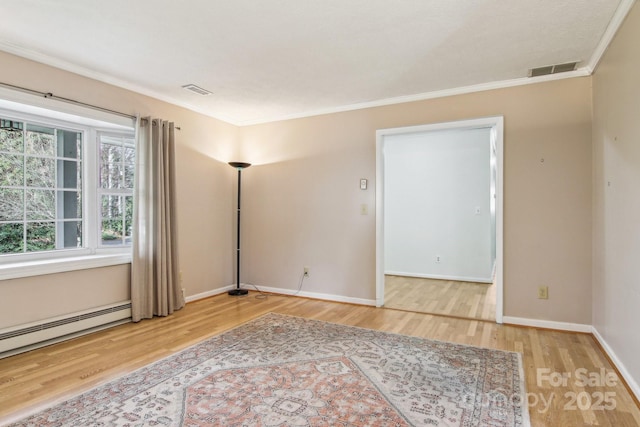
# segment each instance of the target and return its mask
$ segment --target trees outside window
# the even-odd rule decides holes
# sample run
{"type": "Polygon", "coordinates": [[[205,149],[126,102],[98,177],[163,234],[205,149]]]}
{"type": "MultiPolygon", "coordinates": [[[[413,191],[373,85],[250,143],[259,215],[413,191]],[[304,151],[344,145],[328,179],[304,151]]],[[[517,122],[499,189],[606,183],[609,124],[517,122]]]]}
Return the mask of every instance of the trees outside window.
{"type": "Polygon", "coordinates": [[[101,224],[101,245],[131,245],[133,209],[133,193],[135,162],[135,144],[132,136],[114,135],[100,133],[99,138],[100,176],[99,188],[101,224]]]}
{"type": "Polygon", "coordinates": [[[21,121],[6,117],[0,117],[0,256],[39,253],[61,250],[86,249],[94,250],[100,247],[130,246],[132,233],[133,189],[135,162],[135,146],[133,133],[106,133],[84,126],[74,127],[41,124],[36,121],[21,121]]]}

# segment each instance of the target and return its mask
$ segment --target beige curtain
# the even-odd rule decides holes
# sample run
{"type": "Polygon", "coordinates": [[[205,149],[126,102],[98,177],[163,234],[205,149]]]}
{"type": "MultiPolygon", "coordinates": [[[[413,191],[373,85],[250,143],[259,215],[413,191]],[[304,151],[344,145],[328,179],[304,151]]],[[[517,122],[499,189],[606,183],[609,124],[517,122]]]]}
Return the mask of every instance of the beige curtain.
{"type": "Polygon", "coordinates": [[[175,158],[174,154],[175,138],[174,124],[158,119],[142,118],[138,120],[137,133],[133,225],[133,253],[131,273],[131,286],[132,318],[134,322],[155,316],[166,316],[183,307],[184,302],[179,281],[179,269],[177,247],[177,236],[175,178],[175,158]]]}

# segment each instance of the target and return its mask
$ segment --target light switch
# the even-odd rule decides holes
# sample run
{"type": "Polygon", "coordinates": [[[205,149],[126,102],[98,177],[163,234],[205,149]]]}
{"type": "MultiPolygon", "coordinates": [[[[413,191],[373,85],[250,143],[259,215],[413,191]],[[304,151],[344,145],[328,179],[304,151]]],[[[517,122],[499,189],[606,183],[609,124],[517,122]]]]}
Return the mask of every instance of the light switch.
{"type": "Polygon", "coordinates": [[[366,190],[367,188],[367,179],[360,179],[360,189],[362,190],[366,190]]]}

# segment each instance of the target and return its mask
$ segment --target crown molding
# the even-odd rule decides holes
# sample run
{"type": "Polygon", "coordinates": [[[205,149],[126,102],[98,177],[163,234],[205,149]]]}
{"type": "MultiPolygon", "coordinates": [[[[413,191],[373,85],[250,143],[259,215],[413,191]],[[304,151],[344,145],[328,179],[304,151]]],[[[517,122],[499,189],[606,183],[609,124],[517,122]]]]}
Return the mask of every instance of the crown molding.
{"type": "Polygon", "coordinates": [[[239,127],[250,126],[275,122],[365,109],[453,96],[539,83],[592,75],[626,17],[637,0],[621,0],[619,5],[593,54],[586,65],[574,71],[530,78],[526,77],[479,84],[390,98],[323,109],[314,110],[288,115],[268,117],[254,120],[236,120],[220,115],[213,115],[209,111],[130,82],[50,56],[38,51],[28,49],[9,43],[0,41],[0,50],[102,82],[148,96],[239,127]]]}
{"type": "Polygon", "coordinates": [[[39,51],[29,49],[10,43],[0,40],[0,50],[17,56],[53,67],[61,69],[88,78],[138,93],[173,105],[178,106],[203,115],[232,124],[237,125],[234,121],[227,117],[214,116],[206,110],[141,86],[85,67],[79,66],[70,62],[45,54],[39,51]]]}
{"type": "Polygon", "coordinates": [[[611,42],[622,25],[626,17],[636,2],[636,0],[622,0],[615,12],[594,52],[586,66],[592,74],[596,69],[611,42]]]}
{"type": "Polygon", "coordinates": [[[417,94],[390,98],[368,102],[311,111],[295,114],[269,118],[252,121],[242,121],[235,124],[239,126],[248,126],[315,116],[372,108],[391,105],[413,102],[473,93],[539,83],[566,79],[570,78],[590,76],[591,72],[587,67],[583,67],[574,71],[535,77],[528,77],[492,82],[479,84],[417,94]]]}

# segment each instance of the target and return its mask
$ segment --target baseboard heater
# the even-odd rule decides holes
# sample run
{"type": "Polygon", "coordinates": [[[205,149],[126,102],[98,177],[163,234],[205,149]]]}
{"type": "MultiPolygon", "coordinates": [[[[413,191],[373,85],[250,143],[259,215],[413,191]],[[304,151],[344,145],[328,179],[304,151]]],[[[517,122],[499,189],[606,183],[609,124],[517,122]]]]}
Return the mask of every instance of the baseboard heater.
{"type": "Polygon", "coordinates": [[[27,324],[20,325],[2,330],[0,330],[0,358],[5,357],[82,335],[98,330],[131,321],[131,303],[127,301],[67,315],[27,324]]]}

